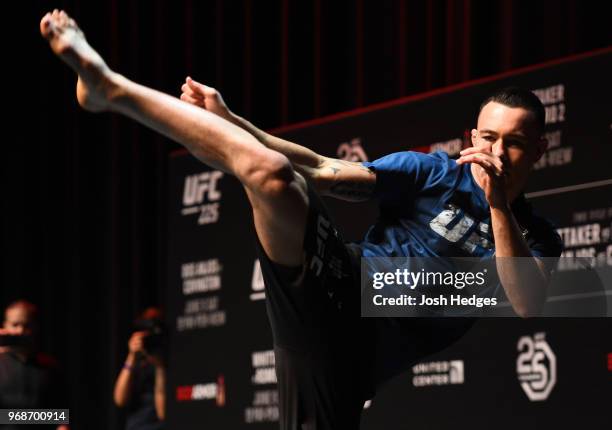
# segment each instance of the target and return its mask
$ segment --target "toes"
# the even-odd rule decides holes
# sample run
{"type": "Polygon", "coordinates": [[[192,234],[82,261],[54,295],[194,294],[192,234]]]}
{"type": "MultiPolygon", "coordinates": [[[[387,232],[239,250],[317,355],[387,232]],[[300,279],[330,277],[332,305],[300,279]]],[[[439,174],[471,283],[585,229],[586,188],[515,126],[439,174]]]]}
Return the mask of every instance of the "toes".
{"type": "Polygon", "coordinates": [[[57,27],[57,26],[60,22],[59,10],[55,9],[49,15],[49,23],[51,27],[57,27]]]}
{"type": "Polygon", "coordinates": [[[76,23],[62,10],[55,9],[51,12],[49,12],[42,17],[40,24],[40,29],[41,33],[44,37],[48,39],[55,35],[58,35],[64,32],[65,28],[73,24],[76,28],[76,23]]]}
{"type": "Polygon", "coordinates": [[[46,14],[41,21],[41,32],[46,36],[50,35],[53,33],[63,33],[64,30],[69,27],[78,29],[76,22],[63,10],[54,9],[52,12],[46,14]]]}
{"type": "Polygon", "coordinates": [[[57,14],[58,24],[63,27],[69,27],[73,28],[78,29],[78,26],[75,20],[68,15],[64,10],[60,10],[57,14]]]}
{"type": "Polygon", "coordinates": [[[68,21],[68,17],[66,13],[62,10],[61,9],[58,16],[60,25],[65,26],[66,26],[68,21]]]}
{"type": "Polygon", "coordinates": [[[40,27],[41,33],[44,37],[49,38],[57,34],[62,32],[61,21],[60,23],[59,12],[56,8],[54,11],[45,15],[41,20],[40,27]]]}
{"type": "Polygon", "coordinates": [[[62,19],[63,25],[68,26],[74,26],[74,21],[66,12],[62,10],[60,13],[60,15],[62,19]]]}
{"type": "Polygon", "coordinates": [[[40,29],[41,33],[44,37],[47,37],[50,33],[51,29],[50,28],[51,24],[50,19],[51,21],[51,15],[52,14],[48,13],[41,19],[40,25],[40,29]]]}

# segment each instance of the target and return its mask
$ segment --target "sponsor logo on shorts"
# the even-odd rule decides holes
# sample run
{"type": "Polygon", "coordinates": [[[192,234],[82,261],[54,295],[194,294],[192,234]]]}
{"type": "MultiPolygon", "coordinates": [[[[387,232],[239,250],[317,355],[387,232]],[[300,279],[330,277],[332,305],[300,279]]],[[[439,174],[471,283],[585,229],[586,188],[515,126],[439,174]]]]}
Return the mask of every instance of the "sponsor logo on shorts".
{"type": "Polygon", "coordinates": [[[316,277],[320,276],[324,265],[324,260],[326,253],[326,243],[330,233],[331,228],[331,224],[329,220],[320,214],[317,219],[317,225],[316,248],[315,253],[312,257],[310,264],[310,269],[314,271],[316,277]]]}

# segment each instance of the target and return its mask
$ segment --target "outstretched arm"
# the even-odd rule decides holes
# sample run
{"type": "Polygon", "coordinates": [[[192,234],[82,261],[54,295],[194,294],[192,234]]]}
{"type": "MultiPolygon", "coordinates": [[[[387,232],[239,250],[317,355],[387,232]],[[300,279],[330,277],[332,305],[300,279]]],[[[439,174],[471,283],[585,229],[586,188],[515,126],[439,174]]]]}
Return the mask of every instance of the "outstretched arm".
{"type": "Polygon", "coordinates": [[[360,201],[367,200],[373,196],[376,179],[375,173],[360,163],[341,160],[323,156],[305,147],[272,135],[258,128],[247,120],[231,112],[225,103],[220,93],[215,89],[195,81],[188,77],[182,87],[181,100],[202,108],[221,117],[247,131],[266,147],[283,154],[290,160],[296,170],[300,172],[308,181],[312,183],[320,194],[348,201],[360,201]]]}

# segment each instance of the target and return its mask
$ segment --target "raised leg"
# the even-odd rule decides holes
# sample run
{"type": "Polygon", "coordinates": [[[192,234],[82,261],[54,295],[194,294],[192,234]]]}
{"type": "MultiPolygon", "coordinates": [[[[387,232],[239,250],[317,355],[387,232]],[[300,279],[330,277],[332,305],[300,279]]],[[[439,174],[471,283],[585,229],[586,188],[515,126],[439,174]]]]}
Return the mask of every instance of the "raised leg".
{"type": "Polygon", "coordinates": [[[234,175],[240,180],[245,188],[253,209],[256,231],[265,251],[272,261],[289,266],[300,266],[304,260],[302,248],[308,205],[305,180],[295,171],[286,156],[265,147],[246,131],[215,115],[168,95],[133,82],[110,69],[99,54],[90,46],[75,21],[62,11],[55,10],[43,17],[40,24],[41,34],[48,40],[52,51],[77,73],[77,99],[83,108],[92,112],[111,111],[125,115],[183,145],[195,156],[206,164],[234,175]]]}

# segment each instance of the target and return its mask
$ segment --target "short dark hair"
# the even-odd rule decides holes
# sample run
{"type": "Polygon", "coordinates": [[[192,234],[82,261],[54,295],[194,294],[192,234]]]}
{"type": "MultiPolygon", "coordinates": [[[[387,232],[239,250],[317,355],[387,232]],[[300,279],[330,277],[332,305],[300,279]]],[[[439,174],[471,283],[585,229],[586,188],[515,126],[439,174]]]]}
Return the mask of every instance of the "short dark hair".
{"type": "Polygon", "coordinates": [[[21,299],[11,303],[6,307],[5,312],[5,319],[8,311],[17,308],[21,308],[25,310],[33,321],[37,321],[39,312],[38,307],[34,304],[26,300],[21,299]]]}
{"type": "Polygon", "coordinates": [[[480,106],[479,113],[481,112],[485,105],[491,102],[495,102],[509,107],[518,108],[522,108],[532,113],[539,129],[542,132],[545,126],[545,109],[539,98],[532,92],[523,88],[512,86],[497,91],[485,99],[480,106]]]}

